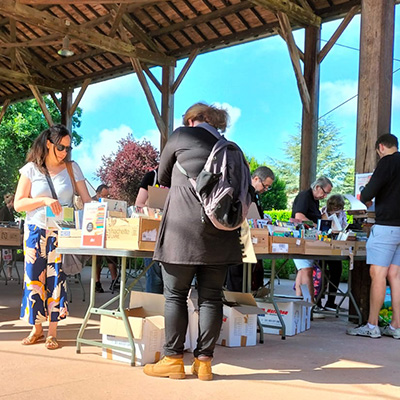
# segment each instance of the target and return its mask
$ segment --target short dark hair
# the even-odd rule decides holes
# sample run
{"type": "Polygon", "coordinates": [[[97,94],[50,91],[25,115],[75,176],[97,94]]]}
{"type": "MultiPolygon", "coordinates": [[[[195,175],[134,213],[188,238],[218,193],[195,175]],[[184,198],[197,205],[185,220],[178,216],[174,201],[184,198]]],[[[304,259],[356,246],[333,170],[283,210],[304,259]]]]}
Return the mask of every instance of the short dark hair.
{"type": "Polygon", "coordinates": [[[97,193],[99,193],[97,194],[101,193],[103,189],[109,189],[109,186],[105,184],[101,184],[97,187],[96,192],[97,193]]]}
{"type": "Polygon", "coordinates": [[[388,148],[390,148],[394,147],[398,148],[398,141],[397,137],[393,135],[388,133],[389,134],[384,134],[378,137],[375,146],[376,151],[379,147],[379,144],[381,144],[388,148]]]}
{"type": "Polygon", "coordinates": [[[252,178],[258,177],[262,180],[260,181],[264,181],[268,178],[272,178],[270,179],[275,180],[275,176],[273,172],[270,168],[265,166],[260,166],[262,167],[258,167],[254,172],[253,171],[252,178]]]}

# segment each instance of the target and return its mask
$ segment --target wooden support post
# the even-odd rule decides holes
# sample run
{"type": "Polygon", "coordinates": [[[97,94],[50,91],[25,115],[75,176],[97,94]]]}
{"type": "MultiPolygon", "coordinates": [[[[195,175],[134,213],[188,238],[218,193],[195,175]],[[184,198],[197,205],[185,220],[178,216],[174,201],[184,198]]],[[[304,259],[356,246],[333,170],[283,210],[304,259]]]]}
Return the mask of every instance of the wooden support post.
{"type": "Polygon", "coordinates": [[[173,130],[174,104],[174,96],[172,90],[174,83],[174,73],[175,67],[162,66],[162,87],[161,98],[162,102],[161,107],[161,116],[164,122],[165,126],[165,131],[161,133],[161,139],[160,146],[161,152],[164,147],[168,139],[168,137],[172,134],[173,130]]]}
{"type": "MultiPolygon", "coordinates": [[[[390,133],[393,63],[394,31],[394,14],[395,0],[378,1],[374,0],[362,0],[359,79],[357,125],[356,150],[356,162],[355,169],[356,173],[372,172],[377,165],[377,156],[375,150],[375,143],[379,135],[390,133]]],[[[352,292],[361,311],[364,322],[368,319],[369,311],[369,296],[370,280],[368,267],[365,262],[355,263],[352,281],[352,292]]]]}
{"type": "Polygon", "coordinates": [[[70,115],[70,111],[72,103],[72,95],[73,91],[71,90],[67,90],[62,92],[61,107],[61,122],[71,133],[72,129],[72,116],[70,115]]]}
{"type": "Polygon", "coordinates": [[[305,81],[310,98],[309,109],[307,109],[303,106],[302,120],[301,145],[300,176],[300,190],[304,190],[310,187],[310,184],[315,180],[316,176],[317,149],[318,139],[318,113],[320,76],[319,72],[320,68],[317,59],[320,47],[320,28],[308,26],[305,30],[304,74],[305,81]]]}
{"type": "Polygon", "coordinates": [[[2,107],[0,111],[0,125],[1,123],[1,122],[6,112],[11,101],[9,100],[11,99],[6,99],[4,102],[2,107]]]}
{"type": "Polygon", "coordinates": [[[356,154],[356,173],[371,172],[376,167],[377,157],[375,150],[375,143],[378,136],[390,132],[392,87],[394,28],[394,12],[395,0],[378,1],[374,0],[362,0],[360,54],[357,129],[356,154]]]}

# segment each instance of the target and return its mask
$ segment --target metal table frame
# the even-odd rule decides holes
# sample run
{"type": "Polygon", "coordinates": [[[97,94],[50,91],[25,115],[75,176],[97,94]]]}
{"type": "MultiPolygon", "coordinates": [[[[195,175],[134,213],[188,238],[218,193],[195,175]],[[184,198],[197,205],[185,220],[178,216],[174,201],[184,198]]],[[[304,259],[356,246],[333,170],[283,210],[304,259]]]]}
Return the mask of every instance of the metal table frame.
{"type": "Polygon", "coordinates": [[[105,344],[99,341],[90,340],[83,338],[85,330],[89,321],[91,314],[106,315],[120,318],[123,320],[131,350],[131,366],[135,366],[135,351],[133,334],[127,317],[124,311],[126,299],[130,291],[152,265],[152,263],[147,267],[143,269],[139,275],[134,278],[133,282],[126,286],[127,266],[127,258],[152,257],[152,252],[145,251],[120,250],[97,248],[57,248],[57,253],[62,254],[88,255],[92,256],[91,282],[90,287],[90,298],[87,311],[77,336],[77,345],[76,352],[80,353],[82,344],[104,348],[109,348],[118,351],[129,351],[128,349],[113,345],[105,344]],[[95,307],[95,289],[96,277],[97,257],[112,256],[121,257],[121,277],[119,294],[114,297],[99,307],[95,307]],[[118,300],[118,307],[115,311],[107,309],[110,305],[118,300]]]}
{"type": "MultiPolygon", "coordinates": [[[[286,260],[293,259],[317,259],[322,261],[322,289],[317,299],[317,301],[326,293],[325,289],[325,282],[330,283],[326,273],[326,261],[333,260],[348,260],[351,262],[355,260],[365,260],[365,256],[340,255],[312,255],[280,253],[265,253],[256,255],[258,259],[268,259],[272,260],[271,266],[270,285],[270,290],[268,295],[265,300],[273,304],[276,313],[281,325],[280,326],[268,325],[263,326],[276,329],[281,329],[282,334],[281,335],[282,340],[285,340],[286,336],[286,328],[278,306],[274,296],[274,285],[276,269],[276,259],[282,259],[286,260]]],[[[350,265],[348,276],[348,285],[346,293],[340,290],[335,295],[343,297],[339,305],[341,305],[346,297],[352,302],[356,311],[357,315],[350,315],[347,313],[340,312],[339,306],[336,311],[323,310],[323,313],[329,315],[346,315],[349,317],[358,317],[360,325],[362,322],[362,316],[359,308],[351,291],[351,281],[352,269],[350,265]]],[[[243,292],[251,292],[251,282],[252,264],[246,263],[243,272],[243,292]]],[[[263,330],[261,325],[259,322],[260,336],[260,343],[263,343],[263,330]]],[[[310,314],[312,318],[313,307],[310,314]]]]}

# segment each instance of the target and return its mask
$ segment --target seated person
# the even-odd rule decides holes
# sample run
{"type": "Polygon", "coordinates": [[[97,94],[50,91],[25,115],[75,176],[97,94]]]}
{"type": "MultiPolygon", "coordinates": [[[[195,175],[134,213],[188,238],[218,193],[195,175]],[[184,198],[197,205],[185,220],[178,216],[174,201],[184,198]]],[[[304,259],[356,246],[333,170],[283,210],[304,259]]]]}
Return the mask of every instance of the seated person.
{"type": "MultiPolygon", "coordinates": [[[[119,287],[118,276],[118,271],[117,267],[118,263],[118,258],[111,256],[107,256],[102,259],[106,262],[110,272],[112,281],[109,289],[113,291],[115,289],[119,287]]],[[[96,190],[96,195],[92,197],[92,200],[97,201],[101,198],[109,198],[109,187],[104,184],[100,184],[96,190]]],[[[95,291],[98,293],[104,293],[104,290],[100,281],[101,270],[101,266],[98,265],[96,273],[96,284],[95,291]]]]}
{"type": "MultiPolygon", "coordinates": [[[[337,307],[335,303],[335,294],[339,285],[342,271],[342,261],[338,260],[329,260],[327,264],[329,272],[329,280],[328,289],[329,293],[327,301],[325,304],[324,308],[331,311],[336,311],[337,307]]],[[[344,197],[338,194],[330,196],[327,202],[326,206],[322,207],[321,211],[322,219],[328,219],[331,215],[336,214],[340,224],[342,230],[347,226],[347,218],[346,213],[344,210],[344,197]]]]}

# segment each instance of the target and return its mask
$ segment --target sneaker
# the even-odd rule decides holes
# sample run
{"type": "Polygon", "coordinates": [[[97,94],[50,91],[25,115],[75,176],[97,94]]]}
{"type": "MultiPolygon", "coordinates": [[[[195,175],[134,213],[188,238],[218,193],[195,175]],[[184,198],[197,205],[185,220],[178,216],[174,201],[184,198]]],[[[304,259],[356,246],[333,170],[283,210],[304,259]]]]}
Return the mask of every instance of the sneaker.
{"type": "Polygon", "coordinates": [[[192,374],[196,375],[200,380],[207,381],[212,380],[213,378],[212,370],[211,365],[211,359],[208,361],[200,360],[197,358],[195,358],[192,367],[192,374]]]}
{"type": "Polygon", "coordinates": [[[337,310],[337,308],[336,304],[325,304],[324,309],[328,311],[332,311],[336,312],[337,310]]]}
{"type": "Polygon", "coordinates": [[[183,358],[175,358],[166,356],[155,364],[146,364],[143,370],[146,375],[158,377],[167,377],[171,379],[185,379],[185,372],[184,367],[183,358]]]}
{"type": "Polygon", "coordinates": [[[381,334],[385,336],[390,336],[394,338],[395,339],[400,339],[400,328],[395,329],[391,329],[389,325],[381,328],[380,327],[381,334]]]}
{"type": "Polygon", "coordinates": [[[376,326],[372,329],[369,328],[368,324],[367,324],[354,328],[348,328],[346,333],[349,335],[357,336],[365,336],[373,338],[380,338],[381,336],[381,332],[378,326],[376,326]]]}
{"type": "Polygon", "coordinates": [[[325,317],[325,315],[320,312],[324,310],[323,309],[317,306],[313,306],[315,307],[312,310],[312,318],[315,319],[324,319],[325,317]]]}
{"type": "Polygon", "coordinates": [[[98,293],[104,293],[104,289],[102,287],[101,282],[96,282],[95,288],[95,292],[98,293]]]}

